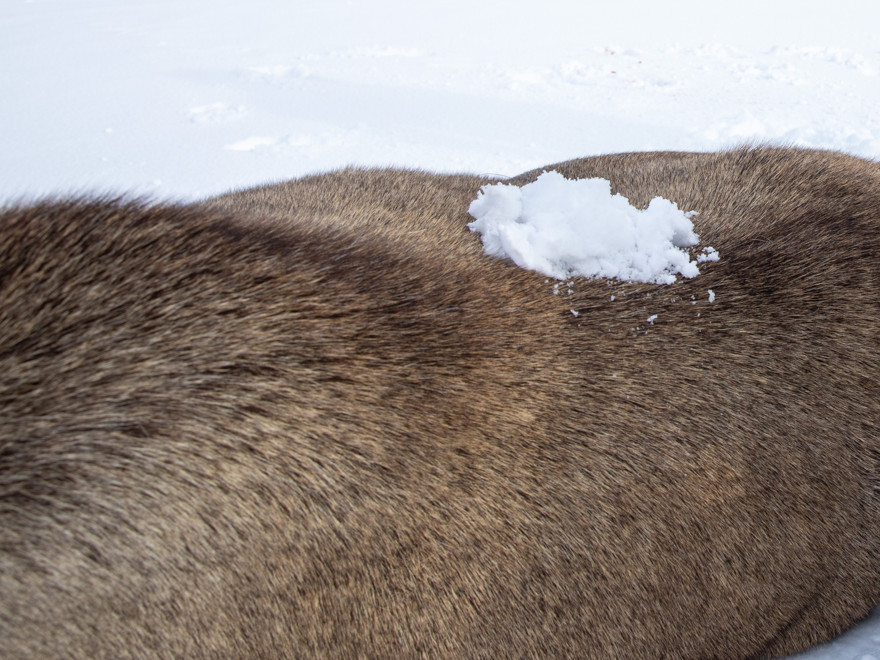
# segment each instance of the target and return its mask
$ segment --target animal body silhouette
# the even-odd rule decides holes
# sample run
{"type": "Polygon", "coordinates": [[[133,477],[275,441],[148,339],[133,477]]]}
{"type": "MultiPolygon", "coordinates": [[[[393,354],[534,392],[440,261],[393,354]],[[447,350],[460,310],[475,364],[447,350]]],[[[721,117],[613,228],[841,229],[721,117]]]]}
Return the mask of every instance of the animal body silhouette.
{"type": "MultiPolygon", "coordinates": [[[[549,166],[570,178],[603,177],[638,206],[660,195],[697,214],[695,230],[722,255],[693,278],[665,286],[574,278],[554,296],[554,282],[483,253],[479,238],[466,228],[468,205],[488,179],[407,171],[352,169],[234,193],[198,204],[168,205],[104,199],[58,200],[8,207],[0,215],[0,656],[118,658],[130,657],[763,658],[798,651],[843,631],[880,601],[880,503],[878,499],[880,394],[880,172],[876,163],[838,154],[788,149],[745,148],[719,154],[647,153],[587,158],[549,166]]],[[[519,185],[536,179],[537,170],[508,181],[519,185]]]]}

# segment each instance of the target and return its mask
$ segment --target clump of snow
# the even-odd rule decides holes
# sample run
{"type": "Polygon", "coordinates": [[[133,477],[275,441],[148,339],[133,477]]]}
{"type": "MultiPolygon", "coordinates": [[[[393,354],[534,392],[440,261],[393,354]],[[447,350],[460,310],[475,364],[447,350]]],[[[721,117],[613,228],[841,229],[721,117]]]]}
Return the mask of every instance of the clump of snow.
{"type": "Polygon", "coordinates": [[[486,253],[512,259],[517,265],[561,280],[573,276],[617,278],[626,281],[673,283],[677,274],[690,278],[699,274],[697,261],[718,260],[718,252],[706,247],[703,255],[693,262],[685,249],[699,243],[690,219],[696,212],[683,212],[671,201],[656,196],[645,210],[636,209],[624,196],[611,193],[610,181],[600,178],[569,180],[556,171],[542,173],[536,181],[521,187],[502,183],[484,186],[468,210],[476,220],[468,225],[471,230],[480,233],[486,253]]]}
{"type": "Polygon", "coordinates": [[[707,247],[703,249],[701,254],[697,256],[697,262],[699,263],[715,261],[719,260],[720,256],[716,249],[712,247],[707,247]]]}
{"type": "Polygon", "coordinates": [[[710,303],[714,302],[715,298],[715,294],[713,290],[709,289],[708,292],[708,300],[710,303]]]}

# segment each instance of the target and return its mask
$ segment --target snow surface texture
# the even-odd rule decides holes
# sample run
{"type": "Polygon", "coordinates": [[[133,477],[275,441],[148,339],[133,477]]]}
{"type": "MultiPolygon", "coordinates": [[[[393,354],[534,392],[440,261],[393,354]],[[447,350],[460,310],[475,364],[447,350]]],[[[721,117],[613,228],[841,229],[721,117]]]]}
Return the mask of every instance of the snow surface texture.
{"type": "MultiPolygon", "coordinates": [[[[220,2],[206,0],[4,0],[0,12],[0,200],[47,193],[130,190],[164,197],[193,198],[355,163],[509,175],[568,159],[600,153],[651,150],[714,150],[753,140],[844,150],[867,157],[880,158],[880,3],[857,0],[743,0],[720,4],[698,0],[574,2],[570,0],[445,0],[441,3],[394,0],[261,0],[220,2]]],[[[797,657],[801,660],[880,660],[880,610],[867,622],[833,643],[797,657]]]]}
{"type": "Polygon", "coordinates": [[[424,2],[329,0],[226,0],[3,0],[0,11],[0,199],[51,192],[121,189],[166,196],[192,198],[351,164],[412,167],[508,176],[575,157],[612,152],[654,150],[715,150],[755,139],[837,149],[876,158],[880,149],[880,4],[861,0],[739,0],[732,2],[620,0],[597,2],[506,0],[424,2]]]}
{"type": "MultiPolygon", "coordinates": [[[[502,183],[484,186],[468,210],[476,220],[468,225],[471,230],[480,233],[486,253],[500,257],[508,257],[521,267],[561,280],[574,276],[615,278],[620,280],[671,284],[676,281],[676,272],[689,279],[699,274],[698,267],[684,248],[695,246],[699,241],[690,218],[696,213],[680,211],[675,203],[660,197],[654,198],[646,209],[640,210],[629,204],[628,199],[618,194],[612,195],[610,181],[600,178],[568,180],[556,171],[542,173],[536,181],[520,187],[502,183]]],[[[702,260],[718,260],[718,253],[712,248],[705,248],[702,260]]]]}

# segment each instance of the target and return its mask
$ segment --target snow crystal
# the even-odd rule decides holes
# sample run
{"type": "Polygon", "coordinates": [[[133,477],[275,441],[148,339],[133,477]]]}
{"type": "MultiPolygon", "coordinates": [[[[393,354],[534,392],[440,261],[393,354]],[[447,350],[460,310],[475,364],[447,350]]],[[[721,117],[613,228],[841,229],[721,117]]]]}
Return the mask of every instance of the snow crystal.
{"type": "MultiPolygon", "coordinates": [[[[610,181],[601,178],[570,180],[555,171],[543,173],[536,181],[521,187],[502,183],[484,186],[469,208],[469,213],[476,219],[468,225],[471,230],[481,234],[485,252],[493,256],[508,257],[520,266],[561,280],[573,276],[616,278],[620,280],[673,284],[677,274],[690,278],[699,274],[697,262],[691,260],[686,248],[695,246],[699,241],[690,218],[696,213],[680,211],[676,204],[661,197],[655,197],[645,210],[636,209],[624,196],[611,193],[610,181]]],[[[706,247],[703,260],[717,260],[717,251],[706,247]]]]}

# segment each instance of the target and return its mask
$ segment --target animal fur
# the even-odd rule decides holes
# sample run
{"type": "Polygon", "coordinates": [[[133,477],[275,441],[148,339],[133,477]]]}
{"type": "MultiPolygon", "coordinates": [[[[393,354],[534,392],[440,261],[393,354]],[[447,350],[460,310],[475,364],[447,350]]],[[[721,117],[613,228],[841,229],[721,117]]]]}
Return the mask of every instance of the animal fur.
{"type": "MultiPolygon", "coordinates": [[[[7,208],[0,216],[0,653],[4,658],[255,657],[632,658],[765,658],[798,651],[840,633],[880,601],[880,441],[880,172],[876,163],[837,154],[783,149],[742,149],[720,154],[650,153],[588,158],[550,166],[569,177],[603,176],[638,206],[660,194],[693,211],[697,233],[722,255],[696,278],[667,286],[576,279],[556,296],[546,278],[484,255],[465,211],[485,179],[392,170],[348,170],[230,194],[199,205],[155,205],[109,199],[56,201],[7,208]]],[[[521,185],[539,174],[531,171],[510,182],[521,185]]]]}

